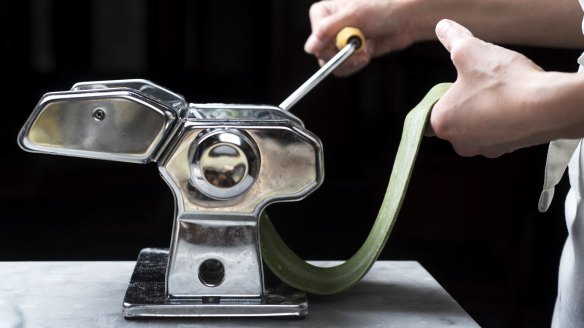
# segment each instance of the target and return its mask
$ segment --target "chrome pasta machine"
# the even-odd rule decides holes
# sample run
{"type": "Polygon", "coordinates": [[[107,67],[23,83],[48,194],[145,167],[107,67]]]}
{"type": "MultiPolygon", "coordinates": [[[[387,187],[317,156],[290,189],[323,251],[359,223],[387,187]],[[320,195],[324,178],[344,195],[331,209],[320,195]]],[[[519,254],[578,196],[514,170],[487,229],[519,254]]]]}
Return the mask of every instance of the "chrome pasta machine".
{"type": "Polygon", "coordinates": [[[324,176],[322,144],[318,137],[305,128],[302,121],[288,111],[302,97],[363,44],[362,34],[349,33],[340,52],[279,106],[187,103],[182,96],[146,80],[119,80],[76,83],[69,91],[47,93],[41,99],[18,136],[19,145],[26,151],[142,164],[154,162],[174,194],[175,212],[170,249],[144,249],[139,255],[123,304],[124,317],[279,316],[303,316],[307,314],[307,298],[304,292],[291,288],[270,289],[265,287],[258,227],[260,216],[267,205],[274,202],[299,200],[308,195],[322,183],[324,176]]]}

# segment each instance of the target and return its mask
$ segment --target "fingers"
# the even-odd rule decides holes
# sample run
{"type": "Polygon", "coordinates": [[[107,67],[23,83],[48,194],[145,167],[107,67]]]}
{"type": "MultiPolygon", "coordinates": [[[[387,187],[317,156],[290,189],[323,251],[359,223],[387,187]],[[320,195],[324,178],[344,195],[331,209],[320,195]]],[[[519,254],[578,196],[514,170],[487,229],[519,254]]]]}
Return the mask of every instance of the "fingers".
{"type": "Polygon", "coordinates": [[[467,29],[463,26],[453,21],[446,19],[442,19],[436,26],[436,34],[439,40],[450,53],[459,43],[468,40],[468,38],[473,38],[473,34],[467,29]]]}
{"type": "MultiPolygon", "coordinates": [[[[506,67],[511,63],[516,63],[512,59],[516,57],[515,53],[486,42],[474,37],[470,31],[458,23],[448,20],[441,20],[436,27],[436,34],[439,40],[450,53],[452,61],[457,70],[458,75],[455,83],[434,106],[425,135],[434,136],[449,141],[458,155],[467,157],[481,155],[490,158],[494,158],[518,148],[513,142],[512,137],[505,136],[505,128],[500,128],[502,120],[499,102],[504,95],[500,89],[489,87],[501,85],[500,81],[505,79],[509,72],[501,67],[506,67]]],[[[515,69],[517,64],[512,64],[515,69]]]]}
{"type": "Polygon", "coordinates": [[[483,41],[477,38],[465,27],[451,20],[443,19],[436,26],[436,34],[439,40],[450,53],[452,61],[458,72],[458,78],[464,78],[468,69],[474,67],[479,63],[486,65],[487,61],[491,60],[494,55],[489,54],[498,51],[500,47],[494,45],[483,41]]]}
{"type": "Polygon", "coordinates": [[[515,149],[509,147],[506,145],[480,146],[475,145],[463,144],[452,144],[454,150],[459,156],[466,157],[483,156],[487,158],[496,158],[511,152],[515,149]]]}
{"type": "Polygon", "coordinates": [[[320,54],[326,47],[330,45],[332,41],[335,37],[337,32],[341,30],[347,23],[348,13],[346,10],[336,10],[336,1],[321,1],[312,5],[310,9],[309,14],[311,25],[312,33],[307,40],[304,47],[306,52],[310,54],[320,54]]]}
{"type": "MultiPolygon", "coordinates": [[[[359,9],[360,4],[352,2],[326,1],[320,1],[312,5],[309,12],[312,33],[305,42],[304,49],[308,54],[312,54],[317,58],[320,65],[322,66],[335,55],[340,51],[336,47],[334,41],[338,32],[343,28],[349,26],[356,26],[363,25],[358,23],[360,15],[354,13],[359,9]]],[[[333,72],[335,76],[347,76],[360,70],[368,64],[374,49],[374,45],[372,40],[367,39],[362,50],[349,58],[333,72]]]]}

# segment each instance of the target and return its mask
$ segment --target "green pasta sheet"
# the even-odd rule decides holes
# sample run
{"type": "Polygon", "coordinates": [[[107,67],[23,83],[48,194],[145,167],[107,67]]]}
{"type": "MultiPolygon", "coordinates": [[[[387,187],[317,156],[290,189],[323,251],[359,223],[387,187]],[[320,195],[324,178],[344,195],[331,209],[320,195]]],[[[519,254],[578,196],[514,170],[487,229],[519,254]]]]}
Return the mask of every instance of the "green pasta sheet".
{"type": "Polygon", "coordinates": [[[382,204],[372,228],[365,242],[355,254],[348,260],[337,266],[331,267],[317,267],[306,262],[294,253],[281,238],[264,210],[261,216],[259,225],[260,233],[260,245],[263,260],[278,278],[288,285],[312,294],[325,295],[343,292],[359,282],[378,258],[392,230],[404,199],[417,154],[432,107],[449,88],[452,83],[444,83],[434,86],[417,106],[408,113],[405,120],[401,139],[395,159],[388,186],[382,204]]]}

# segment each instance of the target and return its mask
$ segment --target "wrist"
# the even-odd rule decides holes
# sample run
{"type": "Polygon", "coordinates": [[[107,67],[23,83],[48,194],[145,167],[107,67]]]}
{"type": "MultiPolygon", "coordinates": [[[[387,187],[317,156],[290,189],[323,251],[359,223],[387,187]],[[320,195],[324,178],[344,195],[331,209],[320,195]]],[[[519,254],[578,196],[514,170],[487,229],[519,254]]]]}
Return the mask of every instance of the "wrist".
{"type": "Polygon", "coordinates": [[[541,79],[537,80],[537,87],[535,87],[530,95],[532,99],[531,103],[534,111],[534,119],[533,126],[537,128],[535,136],[542,143],[559,139],[576,139],[584,137],[584,74],[552,72],[542,72],[541,79]]]}

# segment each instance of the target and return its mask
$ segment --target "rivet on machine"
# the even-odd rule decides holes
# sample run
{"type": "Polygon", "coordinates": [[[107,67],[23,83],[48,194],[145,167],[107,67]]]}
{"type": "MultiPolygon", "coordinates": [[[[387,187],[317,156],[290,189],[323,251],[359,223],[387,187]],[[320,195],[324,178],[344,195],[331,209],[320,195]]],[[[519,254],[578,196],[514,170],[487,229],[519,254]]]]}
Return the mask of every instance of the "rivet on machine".
{"type": "Polygon", "coordinates": [[[350,35],[343,49],[278,107],[234,104],[189,104],[178,94],[145,80],[121,80],[77,83],[68,91],[45,94],[21,130],[18,140],[21,147],[26,151],[137,163],[157,162],[160,173],[172,190],[175,198],[175,217],[169,250],[148,248],[141,251],[123,303],[123,312],[125,317],[270,316],[303,316],[307,314],[306,293],[292,289],[266,290],[259,246],[258,225],[259,215],[271,202],[299,200],[311,193],[322,183],[324,176],[322,145],[319,138],[304,128],[302,121],[288,111],[292,106],[363,44],[363,37],[350,35]]]}

